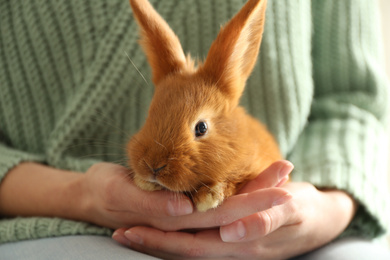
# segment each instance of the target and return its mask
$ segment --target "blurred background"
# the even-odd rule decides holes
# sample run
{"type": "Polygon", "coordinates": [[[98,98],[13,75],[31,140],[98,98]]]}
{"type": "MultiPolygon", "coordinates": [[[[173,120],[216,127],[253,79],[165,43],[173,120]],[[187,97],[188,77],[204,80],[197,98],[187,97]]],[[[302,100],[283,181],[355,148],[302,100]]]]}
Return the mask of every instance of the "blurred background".
{"type": "Polygon", "coordinates": [[[386,56],[385,57],[387,69],[387,74],[390,79],[390,0],[378,0],[380,1],[380,5],[382,22],[382,27],[384,39],[385,52],[386,56]]]}
{"type": "MultiPolygon", "coordinates": [[[[382,28],[383,34],[383,38],[384,42],[383,44],[385,52],[385,61],[386,69],[389,80],[390,82],[390,0],[379,0],[381,13],[382,28]]],[[[389,187],[390,185],[390,157],[389,159],[389,187]]]]}
{"type": "MultiPolygon", "coordinates": [[[[385,55],[386,69],[389,80],[390,80],[390,0],[379,0],[380,4],[381,13],[382,27],[384,42],[385,55]]],[[[389,179],[389,188],[390,186],[390,157],[389,160],[389,179]]],[[[388,243],[390,247],[390,231],[388,237],[388,243]]]]}

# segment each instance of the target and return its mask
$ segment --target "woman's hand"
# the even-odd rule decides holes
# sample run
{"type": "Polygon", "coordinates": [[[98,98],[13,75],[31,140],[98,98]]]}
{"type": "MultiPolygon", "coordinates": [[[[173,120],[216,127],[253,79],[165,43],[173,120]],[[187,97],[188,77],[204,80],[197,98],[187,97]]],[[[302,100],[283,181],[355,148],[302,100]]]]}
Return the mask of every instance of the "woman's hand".
{"type": "Polygon", "coordinates": [[[27,162],[19,165],[9,172],[0,185],[0,216],[35,216],[58,217],[89,222],[111,228],[142,226],[148,226],[167,231],[173,231],[191,228],[209,228],[228,224],[234,221],[269,207],[276,200],[285,196],[287,192],[280,189],[272,189],[266,192],[260,191],[236,197],[222,207],[206,215],[192,214],[193,208],[191,201],[182,194],[165,191],[145,192],[135,186],[129,175],[128,169],[121,166],[109,163],[99,163],[93,166],[84,174],[52,168],[41,164],[27,162]],[[244,205],[239,210],[235,209],[236,204],[244,205]]]}
{"type": "Polygon", "coordinates": [[[133,183],[126,168],[115,164],[107,163],[99,163],[94,165],[84,174],[52,168],[41,164],[27,162],[19,165],[9,172],[0,185],[0,215],[7,216],[35,216],[58,217],[89,222],[111,228],[130,227],[137,225],[149,225],[161,228],[173,222],[176,216],[190,214],[193,210],[192,203],[185,195],[168,192],[145,192],[137,188],[133,183]],[[161,225],[152,225],[157,222],[161,225]]]}
{"type": "Polygon", "coordinates": [[[88,222],[111,228],[130,227],[137,225],[148,225],[161,228],[174,227],[176,216],[190,214],[193,210],[191,201],[184,195],[165,191],[153,192],[145,192],[137,188],[132,181],[126,168],[115,164],[107,163],[99,163],[94,165],[84,174],[52,168],[38,163],[25,162],[12,169],[0,184],[0,216],[34,216],[57,217],[88,222]]]}
{"type": "Polygon", "coordinates": [[[166,223],[173,223],[176,216],[186,215],[193,212],[193,207],[191,202],[187,197],[182,194],[165,191],[147,192],[136,187],[132,180],[128,169],[119,165],[108,163],[99,163],[92,166],[85,174],[82,183],[83,197],[82,204],[83,219],[90,222],[103,226],[111,228],[130,227],[137,225],[158,226],[153,224],[159,221],[161,225],[157,227],[163,228],[166,223]]]}
{"type": "Polygon", "coordinates": [[[192,215],[193,207],[189,198],[180,193],[176,193],[165,191],[159,191],[149,192],[141,190],[135,186],[130,177],[127,169],[118,165],[107,163],[100,163],[91,167],[86,173],[82,182],[84,195],[81,203],[84,214],[83,219],[90,222],[103,226],[112,228],[142,226],[148,226],[167,231],[175,231],[184,229],[217,227],[234,221],[238,219],[268,208],[277,200],[289,199],[289,195],[285,190],[274,188],[267,191],[260,190],[249,194],[244,194],[236,196],[227,202],[221,207],[216,210],[211,210],[209,214],[205,215],[197,212],[192,215]],[[235,209],[237,204],[245,205],[239,210],[235,209]]]}
{"type": "MultiPolygon", "coordinates": [[[[185,259],[192,258],[199,259],[203,258],[224,259],[238,258],[245,259],[282,259],[292,257],[310,251],[327,243],[334,239],[344,230],[351,220],[355,211],[354,201],[346,193],[339,191],[320,191],[310,184],[304,183],[288,183],[283,186],[294,197],[290,200],[286,199],[277,206],[263,204],[257,211],[238,218],[231,222],[234,217],[221,224],[219,228],[211,228],[194,233],[178,232],[166,232],[155,228],[140,226],[128,229],[124,228],[118,229],[112,237],[119,242],[135,250],[166,259],[185,259]]],[[[190,215],[197,215],[198,219],[207,219],[210,214],[217,218],[219,213],[221,216],[236,215],[244,208],[250,206],[241,201],[235,199],[241,196],[248,196],[261,192],[264,197],[251,203],[260,203],[267,200],[267,192],[274,189],[269,187],[280,185],[286,178],[276,178],[277,174],[267,171],[243,188],[241,192],[249,192],[230,197],[221,207],[201,214],[195,213],[190,215]],[[232,211],[226,215],[226,210],[232,211]]],[[[270,167],[280,168],[280,163],[270,167]]],[[[186,223],[190,226],[195,223],[186,223]]],[[[291,195],[286,194],[286,198],[291,195]]]]}

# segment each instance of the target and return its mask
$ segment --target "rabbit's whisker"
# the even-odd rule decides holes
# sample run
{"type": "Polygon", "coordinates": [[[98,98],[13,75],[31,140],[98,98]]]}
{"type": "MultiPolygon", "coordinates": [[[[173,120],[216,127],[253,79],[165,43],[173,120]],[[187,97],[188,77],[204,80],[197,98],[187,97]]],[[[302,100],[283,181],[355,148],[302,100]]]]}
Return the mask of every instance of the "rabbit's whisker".
{"type": "Polygon", "coordinates": [[[78,157],[82,159],[90,157],[106,156],[123,156],[123,154],[113,153],[97,153],[93,154],[90,154],[78,157]]]}
{"type": "Polygon", "coordinates": [[[149,86],[149,84],[144,76],[140,71],[138,68],[131,59],[126,51],[124,51],[124,52],[131,63],[142,78],[147,85],[149,86]]]}
{"type": "Polygon", "coordinates": [[[153,169],[147,161],[143,158],[142,160],[153,173],[153,169]]]}
{"type": "Polygon", "coordinates": [[[203,182],[201,181],[199,181],[200,183],[201,184],[205,187],[209,189],[211,191],[215,193],[217,193],[217,191],[213,188],[212,188],[203,182]]]}
{"type": "Polygon", "coordinates": [[[194,192],[195,191],[197,194],[198,192],[198,191],[191,183],[190,185],[194,192]]]}
{"type": "Polygon", "coordinates": [[[143,144],[134,136],[133,135],[132,140],[136,141],[139,145],[143,146],[143,144]]]}
{"type": "Polygon", "coordinates": [[[200,172],[196,172],[197,175],[201,175],[206,177],[210,179],[210,180],[214,180],[212,177],[204,173],[200,172]]]}
{"type": "MultiPolygon", "coordinates": [[[[193,192],[184,192],[185,195],[191,199],[191,201],[195,201],[194,200],[193,192]]],[[[198,192],[195,188],[196,194],[198,192]]]]}
{"type": "Polygon", "coordinates": [[[129,139],[131,135],[131,134],[120,127],[118,126],[116,121],[106,115],[100,110],[95,110],[95,112],[101,117],[97,118],[97,116],[94,120],[98,121],[103,122],[107,125],[111,127],[115,130],[116,130],[116,133],[120,134],[120,136],[126,139],[129,139]]]}
{"type": "Polygon", "coordinates": [[[175,151],[175,147],[172,137],[170,137],[170,138],[172,145],[172,150],[175,151]]]}
{"type": "Polygon", "coordinates": [[[154,142],[162,147],[167,151],[169,150],[164,146],[164,145],[159,142],[155,140],[154,141],[154,142]]]}

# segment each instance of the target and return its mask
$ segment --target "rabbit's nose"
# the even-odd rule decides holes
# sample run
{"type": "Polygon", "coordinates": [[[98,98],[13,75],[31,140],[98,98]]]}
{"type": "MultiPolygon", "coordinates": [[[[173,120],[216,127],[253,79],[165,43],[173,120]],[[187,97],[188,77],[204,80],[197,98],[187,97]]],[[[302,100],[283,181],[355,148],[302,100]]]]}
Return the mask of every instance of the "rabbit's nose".
{"type": "Polygon", "coordinates": [[[155,168],[151,169],[153,170],[153,174],[156,176],[159,174],[157,173],[164,169],[167,165],[166,164],[161,167],[157,168],[155,168]]]}

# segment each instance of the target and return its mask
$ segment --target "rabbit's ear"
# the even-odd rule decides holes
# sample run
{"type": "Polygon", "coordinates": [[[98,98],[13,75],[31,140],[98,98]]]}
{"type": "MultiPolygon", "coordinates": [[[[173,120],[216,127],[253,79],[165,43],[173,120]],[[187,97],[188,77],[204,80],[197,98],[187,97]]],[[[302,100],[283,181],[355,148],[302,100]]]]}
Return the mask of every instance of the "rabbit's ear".
{"type": "Polygon", "coordinates": [[[266,4],[267,0],[249,0],[245,5],[221,30],[216,39],[211,46],[205,62],[200,71],[205,77],[210,79],[215,84],[237,104],[244,89],[246,81],[253,69],[257,58],[262,37],[264,27],[266,4]]]}
{"type": "Polygon", "coordinates": [[[179,40],[166,22],[155,10],[147,0],[130,0],[130,4],[134,15],[140,27],[141,36],[141,40],[140,42],[145,52],[152,69],[153,81],[156,86],[165,76],[179,71],[183,69],[186,63],[186,59],[179,40]]]}

